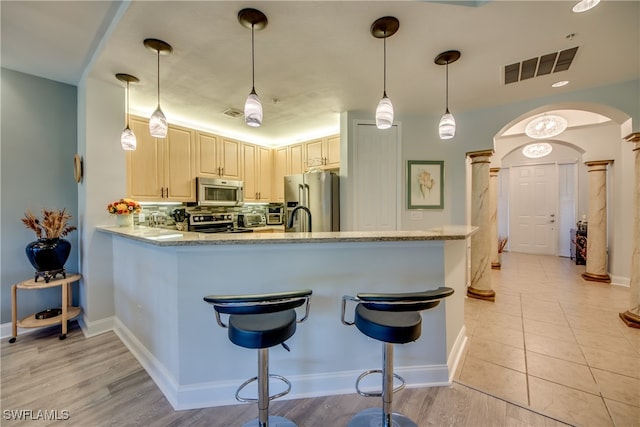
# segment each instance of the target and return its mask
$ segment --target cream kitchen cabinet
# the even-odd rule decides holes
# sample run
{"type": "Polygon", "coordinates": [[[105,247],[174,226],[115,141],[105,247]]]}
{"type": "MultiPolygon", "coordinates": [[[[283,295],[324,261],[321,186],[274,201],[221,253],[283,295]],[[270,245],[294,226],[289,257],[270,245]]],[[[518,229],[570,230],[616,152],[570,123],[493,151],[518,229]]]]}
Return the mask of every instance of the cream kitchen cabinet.
{"type": "Polygon", "coordinates": [[[331,136],[315,140],[305,142],[303,145],[304,149],[304,158],[305,170],[315,167],[325,169],[335,169],[339,168],[340,162],[340,136],[338,135],[331,136]]]}
{"type": "Polygon", "coordinates": [[[207,133],[198,131],[196,134],[196,168],[198,176],[204,176],[225,178],[237,180],[241,180],[241,158],[240,153],[242,144],[238,141],[207,133]]]}
{"type": "Polygon", "coordinates": [[[274,159],[274,168],[272,188],[273,197],[273,201],[278,202],[284,202],[284,176],[289,175],[303,173],[304,169],[303,162],[303,144],[295,144],[274,149],[273,153],[274,159]]]}
{"type": "Polygon", "coordinates": [[[267,202],[271,200],[272,162],[272,149],[267,147],[259,146],[252,144],[242,143],[242,158],[244,174],[243,178],[244,182],[244,198],[246,202],[267,202]]]}
{"type": "Polygon", "coordinates": [[[195,201],[195,131],[174,125],[169,125],[167,137],[162,139],[151,137],[148,128],[148,120],[131,116],[130,125],[136,136],[138,148],[134,151],[128,151],[126,156],[127,176],[127,196],[140,201],[168,201],[191,202],[195,201]]]}

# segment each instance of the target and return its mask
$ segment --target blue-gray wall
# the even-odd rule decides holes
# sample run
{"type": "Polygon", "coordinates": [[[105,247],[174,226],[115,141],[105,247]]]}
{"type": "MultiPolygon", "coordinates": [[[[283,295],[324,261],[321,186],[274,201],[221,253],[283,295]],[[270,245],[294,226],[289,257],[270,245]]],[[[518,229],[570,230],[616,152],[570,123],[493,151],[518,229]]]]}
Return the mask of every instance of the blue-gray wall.
{"type": "MultiPolygon", "coordinates": [[[[1,289],[0,296],[1,312],[0,323],[11,322],[11,284],[33,277],[34,271],[25,254],[25,246],[36,238],[34,232],[25,228],[21,221],[26,209],[30,209],[38,215],[42,209],[67,209],[73,217],[71,223],[77,226],[78,206],[77,187],[73,172],[73,157],[77,148],[77,88],[73,86],[2,68],[1,73],[1,114],[0,181],[1,186],[0,247],[1,289]]],[[[47,308],[60,307],[61,289],[57,288],[34,291],[18,291],[18,318],[47,308]]],[[[65,238],[72,243],[72,252],[66,264],[67,271],[78,272],[78,232],[74,231],[65,238]]],[[[77,294],[77,284],[73,294],[77,294]]]]}

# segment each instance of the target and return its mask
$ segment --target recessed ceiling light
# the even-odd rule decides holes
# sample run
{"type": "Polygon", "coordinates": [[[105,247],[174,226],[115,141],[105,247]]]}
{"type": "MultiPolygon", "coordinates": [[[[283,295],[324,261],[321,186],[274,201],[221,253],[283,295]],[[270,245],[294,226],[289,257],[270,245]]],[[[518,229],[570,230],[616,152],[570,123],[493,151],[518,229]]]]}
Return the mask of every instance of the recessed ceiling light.
{"type": "Polygon", "coordinates": [[[523,148],[522,153],[525,157],[532,158],[541,158],[546,156],[550,154],[553,148],[550,144],[546,143],[535,143],[527,145],[523,148]]]}
{"type": "Polygon", "coordinates": [[[545,115],[547,114],[535,118],[528,123],[525,128],[525,134],[534,139],[543,139],[556,136],[562,133],[567,128],[567,120],[560,116],[556,115],[545,115]]]}
{"type": "Polygon", "coordinates": [[[565,86],[569,84],[569,81],[567,80],[563,80],[565,81],[560,81],[556,82],[551,85],[554,88],[556,88],[565,86]]]}
{"type": "Polygon", "coordinates": [[[579,13],[587,11],[593,8],[599,4],[600,0],[581,0],[572,8],[572,12],[579,13]]]}

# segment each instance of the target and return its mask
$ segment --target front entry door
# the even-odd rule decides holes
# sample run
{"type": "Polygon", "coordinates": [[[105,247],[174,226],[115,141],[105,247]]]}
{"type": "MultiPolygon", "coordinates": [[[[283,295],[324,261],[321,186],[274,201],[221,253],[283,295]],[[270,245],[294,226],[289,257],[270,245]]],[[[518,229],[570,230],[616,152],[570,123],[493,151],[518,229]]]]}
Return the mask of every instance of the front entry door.
{"type": "Polygon", "coordinates": [[[556,255],[557,250],[556,246],[557,194],[556,165],[552,164],[517,166],[511,167],[510,181],[511,185],[509,202],[510,218],[510,227],[509,246],[511,251],[537,254],[556,255]]]}

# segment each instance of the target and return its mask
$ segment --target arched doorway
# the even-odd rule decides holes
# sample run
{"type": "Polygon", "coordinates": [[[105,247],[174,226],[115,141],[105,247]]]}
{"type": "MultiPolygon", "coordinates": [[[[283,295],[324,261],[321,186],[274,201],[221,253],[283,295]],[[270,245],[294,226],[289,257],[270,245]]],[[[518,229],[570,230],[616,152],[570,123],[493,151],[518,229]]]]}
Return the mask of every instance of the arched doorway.
{"type": "Polygon", "coordinates": [[[620,272],[628,270],[628,260],[624,255],[631,247],[631,243],[625,235],[625,228],[632,227],[632,219],[621,207],[622,202],[632,195],[632,166],[625,155],[628,143],[622,138],[631,131],[631,119],[627,114],[605,105],[588,103],[565,103],[540,107],[515,118],[501,129],[494,138],[494,154],[491,167],[500,168],[499,193],[502,197],[498,215],[499,234],[509,237],[508,250],[566,256],[570,254],[570,230],[588,209],[588,189],[585,162],[606,159],[614,160],[608,176],[608,210],[609,224],[608,243],[609,265],[617,262],[620,272]],[[524,128],[531,119],[546,113],[563,115],[569,122],[568,128],[561,134],[547,141],[552,146],[554,155],[536,160],[525,159],[521,152],[523,147],[536,141],[525,135],[524,128]],[[539,191],[538,195],[524,195],[513,190],[519,186],[514,177],[521,176],[521,184],[544,188],[544,182],[536,184],[535,175],[546,175],[553,184],[550,191],[539,191]],[[527,211],[531,217],[523,227],[528,229],[529,242],[524,242],[514,231],[519,225],[515,223],[514,214],[518,212],[527,211]],[[541,225],[543,218],[547,223],[539,228],[545,232],[535,233],[536,219],[541,225]],[[538,242],[534,239],[546,236],[538,242]],[[527,185],[526,178],[531,177],[527,185]],[[549,240],[551,245],[544,244],[549,240]]]}

